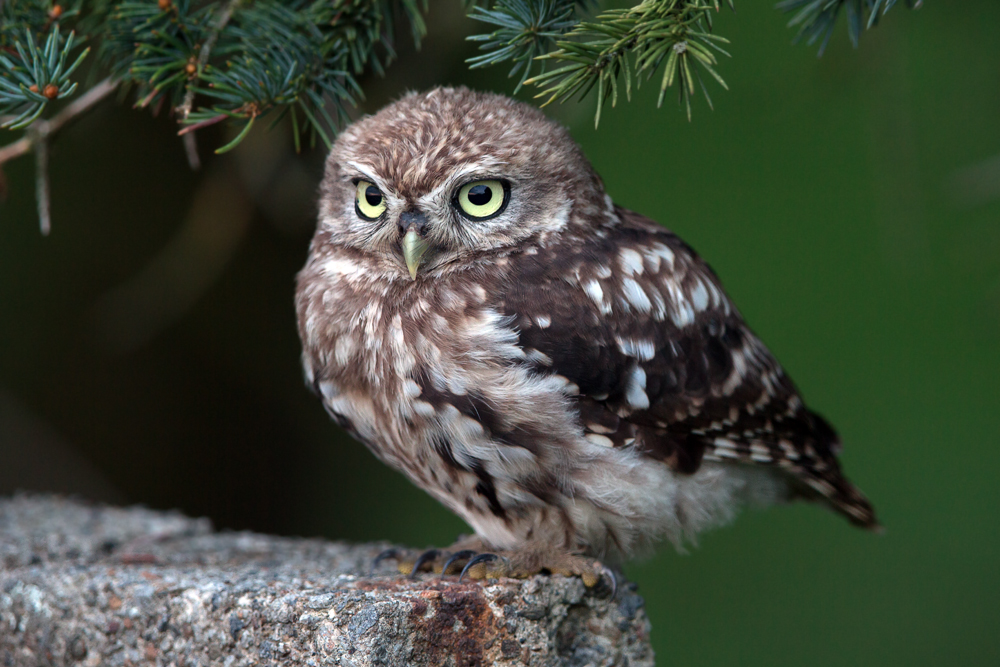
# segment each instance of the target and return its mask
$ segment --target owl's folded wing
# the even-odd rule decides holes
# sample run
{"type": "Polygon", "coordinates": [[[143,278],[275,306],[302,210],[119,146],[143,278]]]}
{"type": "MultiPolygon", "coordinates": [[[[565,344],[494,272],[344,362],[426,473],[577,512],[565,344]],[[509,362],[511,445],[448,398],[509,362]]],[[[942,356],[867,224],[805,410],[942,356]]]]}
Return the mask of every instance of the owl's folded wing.
{"type": "Polygon", "coordinates": [[[732,305],[711,269],[681,239],[644,217],[619,208],[622,225],[608,227],[584,243],[549,246],[511,258],[517,279],[504,294],[502,309],[512,317],[527,357],[542,372],[560,374],[579,389],[578,406],[588,440],[611,447],[632,447],[683,472],[695,472],[704,460],[776,466],[788,473],[802,495],[819,495],[854,523],[868,528],[877,526],[873,508],[864,495],[843,476],[837,460],[841,442],[828,423],[805,406],[792,382],[732,305]]]}

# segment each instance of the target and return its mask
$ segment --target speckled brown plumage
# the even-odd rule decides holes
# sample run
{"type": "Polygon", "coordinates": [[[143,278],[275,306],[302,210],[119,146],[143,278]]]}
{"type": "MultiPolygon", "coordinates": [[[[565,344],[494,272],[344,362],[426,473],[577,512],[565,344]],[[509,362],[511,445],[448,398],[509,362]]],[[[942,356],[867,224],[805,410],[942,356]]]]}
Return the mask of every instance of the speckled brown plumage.
{"type": "Polygon", "coordinates": [[[617,207],[568,133],[536,109],[499,96],[458,89],[438,89],[408,96],[345,130],[332,150],[321,192],[319,222],[307,264],[298,278],[297,305],[307,378],[334,419],[378,455],[465,519],[488,545],[507,551],[541,545],[617,560],[665,538],[676,542],[730,519],[741,504],[802,497],[822,499],[861,527],[877,526],[871,504],[839,471],[839,440],[829,424],[805,406],[790,379],[742,319],[708,266],[675,235],[640,215],[617,207]],[[471,218],[459,210],[458,189],[471,182],[502,184],[509,197],[493,218],[471,218]],[[384,210],[375,220],[360,216],[355,203],[366,183],[384,210]],[[408,231],[430,250],[408,267],[401,240],[408,231]]]}

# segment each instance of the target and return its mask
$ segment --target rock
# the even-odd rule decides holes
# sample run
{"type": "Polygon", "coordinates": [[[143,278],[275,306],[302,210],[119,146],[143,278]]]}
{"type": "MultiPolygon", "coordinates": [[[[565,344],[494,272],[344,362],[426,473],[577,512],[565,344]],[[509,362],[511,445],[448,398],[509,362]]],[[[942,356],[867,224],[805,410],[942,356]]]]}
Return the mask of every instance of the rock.
{"type": "Polygon", "coordinates": [[[413,582],[390,571],[369,575],[370,562],[387,544],[351,545],[312,539],[291,539],[244,532],[214,532],[208,520],[139,508],[120,509],[45,496],[19,496],[0,500],[0,667],[52,665],[108,666],[151,665],[186,667],[217,665],[338,665],[343,667],[448,665],[609,666],[653,666],[648,624],[640,599],[626,583],[613,601],[606,590],[587,590],[579,579],[556,576],[458,583],[456,576],[423,575],[413,582]]]}

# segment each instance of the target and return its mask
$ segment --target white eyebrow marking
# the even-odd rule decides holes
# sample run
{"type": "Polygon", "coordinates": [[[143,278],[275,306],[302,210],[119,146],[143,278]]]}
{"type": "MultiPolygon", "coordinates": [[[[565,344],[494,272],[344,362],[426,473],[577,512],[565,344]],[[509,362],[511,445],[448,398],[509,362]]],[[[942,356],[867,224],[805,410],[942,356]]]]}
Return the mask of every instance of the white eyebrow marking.
{"type": "Polygon", "coordinates": [[[496,172],[507,166],[508,162],[487,156],[479,161],[467,164],[460,168],[442,183],[430,191],[419,197],[418,202],[424,206],[432,206],[436,200],[440,199],[442,192],[451,191],[459,186],[472,180],[468,176],[475,176],[484,180],[497,177],[496,172]]]}
{"type": "Polygon", "coordinates": [[[392,188],[387,188],[384,182],[374,174],[374,168],[369,165],[358,163],[351,161],[346,161],[345,163],[364,176],[368,180],[378,186],[383,193],[389,192],[396,193],[392,188]]]}

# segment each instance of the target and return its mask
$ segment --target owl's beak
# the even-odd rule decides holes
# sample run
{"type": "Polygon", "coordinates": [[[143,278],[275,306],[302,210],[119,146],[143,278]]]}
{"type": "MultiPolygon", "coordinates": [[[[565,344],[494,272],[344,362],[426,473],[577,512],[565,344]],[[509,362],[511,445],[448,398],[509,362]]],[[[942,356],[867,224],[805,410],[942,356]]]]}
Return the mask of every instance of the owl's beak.
{"type": "Polygon", "coordinates": [[[404,259],[412,279],[416,279],[417,271],[421,261],[430,246],[428,242],[422,238],[415,226],[410,226],[406,232],[401,242],[404,259]]]}

